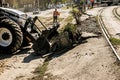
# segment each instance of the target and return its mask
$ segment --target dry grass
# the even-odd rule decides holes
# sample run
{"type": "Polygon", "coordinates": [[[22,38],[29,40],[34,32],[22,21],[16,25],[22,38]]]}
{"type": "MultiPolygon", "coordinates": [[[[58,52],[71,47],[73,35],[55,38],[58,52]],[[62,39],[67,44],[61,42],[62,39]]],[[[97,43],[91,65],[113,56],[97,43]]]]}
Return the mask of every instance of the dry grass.
{"type": "Polygon", "coordinates": [[[45,61],[42,66],[36,68],[34,72],[35,73],[40,75],[38,75],[28,80],[44,80],[45,72],[47,71],[47,67],[49,63],[49,61],[45,61]]]}

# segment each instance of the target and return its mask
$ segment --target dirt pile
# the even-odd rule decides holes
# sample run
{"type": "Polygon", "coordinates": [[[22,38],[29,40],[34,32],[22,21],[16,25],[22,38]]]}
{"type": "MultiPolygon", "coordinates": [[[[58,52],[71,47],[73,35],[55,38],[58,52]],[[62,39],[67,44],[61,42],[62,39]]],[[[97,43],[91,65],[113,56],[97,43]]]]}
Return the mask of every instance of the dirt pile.
{"type": "Polygon", "coordinates": [[[102,33],[100,28],[95,17],[91,17],[81,22],[81,25],[77,26],[79,27],[77,28],[83,32],[85,32],[97,34],[101,34],[102,33]]]}

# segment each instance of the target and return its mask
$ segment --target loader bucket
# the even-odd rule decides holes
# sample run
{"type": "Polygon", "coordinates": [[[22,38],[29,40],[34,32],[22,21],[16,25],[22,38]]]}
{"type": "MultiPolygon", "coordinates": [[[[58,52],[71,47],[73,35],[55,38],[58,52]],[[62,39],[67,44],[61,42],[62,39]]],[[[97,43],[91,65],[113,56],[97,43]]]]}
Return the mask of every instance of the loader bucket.
{"type": "Polygon", "coordinates": [[[34,51],[38,54],[44,55],[44,54],[48,53],[50,49],[50,45],[48,39],[44,36],[43,35],[39,37],[34,43],[32,47],[34,51]]]}

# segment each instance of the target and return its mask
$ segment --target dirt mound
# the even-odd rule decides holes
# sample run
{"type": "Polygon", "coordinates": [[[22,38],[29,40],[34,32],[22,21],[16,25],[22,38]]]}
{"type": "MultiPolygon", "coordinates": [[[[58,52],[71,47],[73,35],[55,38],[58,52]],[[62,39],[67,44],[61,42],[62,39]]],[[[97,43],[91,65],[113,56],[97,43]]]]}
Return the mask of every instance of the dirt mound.
{"type": "Polygon", "coordinates": [[[101,34],[102,33],[97,21],[95,17],[91,17],[81,22],[81,25],[78,26],[78,30],[79,29],[83,32],[85,32],[97,34],[101,34]]]}

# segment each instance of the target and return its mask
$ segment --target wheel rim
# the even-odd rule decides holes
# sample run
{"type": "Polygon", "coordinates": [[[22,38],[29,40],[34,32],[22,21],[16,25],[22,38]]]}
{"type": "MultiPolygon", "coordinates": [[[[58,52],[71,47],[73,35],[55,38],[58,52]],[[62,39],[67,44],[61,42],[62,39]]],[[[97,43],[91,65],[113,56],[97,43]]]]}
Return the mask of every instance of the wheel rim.
{"type": "Polygon", "coordinates": [[[6,47],[10,45],[12,42],[13,38],[12,37],[12,33],[10,32],[11,31],[6,28],[0,28],[0,46],[6,47]]]}

